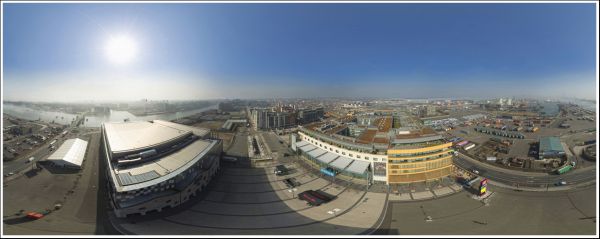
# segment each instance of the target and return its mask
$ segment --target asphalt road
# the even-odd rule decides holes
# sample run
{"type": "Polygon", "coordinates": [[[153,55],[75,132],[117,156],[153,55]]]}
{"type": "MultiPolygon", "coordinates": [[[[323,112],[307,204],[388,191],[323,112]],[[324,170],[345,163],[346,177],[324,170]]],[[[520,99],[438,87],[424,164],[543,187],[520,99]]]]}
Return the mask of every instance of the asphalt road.
{"type": "Polygon", "coordinates": [[[569,185],[587,182],[595,180],[596,176],[595,167],[590,167],[588,168],[575,170],[562,175],[534,173],[522,174],[513,173],[500,169],[494,167],[477,161],[462,154],[460,152],[458,157],[454,157],[454,163],[459,167],[470,171],[473,169],[479,171],[479,176],[495,181],[506,184],[511,185],[544,186],[548,184],[551,186],[559,181],[564,180],[569,185]]]}
{"type": "Polygon", "coordinates": [[[55,144],[55,149],[59,148],[65,140],[74,138],[91,133],[96,131],[96,129],[90,128],[78,128],[79,133],[73,133],[70,131],[74,129],[72,127],[65,130],[69,130],[69,133],[63,137],[61,134],[59,134],[53,137],[48,139],[42,144],[35,148],[30,152],[11,161],[3,162],[3,175],[7,174],[10,172],[17,173],[28,168],[31,168],[33,163],[41,160],[46,158],[52,154],[56,150],[50,151],[49,144],[52,140],[57,140],[55,144]],[[28,159],[31,157],[34,157],[34,161],[29,163],[28,159]]]}
{"type": "Polygon", "coordinates": [[[393,202],[389,204],[382,226],[376,231],[375,235],[537,235],[592,235],[596,233],[596,186],[590,186],[580,189],[556,192],[517,192],[488,185],[490,192],[494,193],[489,199],[487,204],[472,198],[472,194],[465,191],[435,200],[398,202],[393,202]]]}
{"type": "Polygon", "coordinates": [[[55,151],[50,151],[49,147],[49,143],[56,139],[57,141],[55,144],[57,149],[63,143],[66,138],[67,137],[63,138],[59,136],[54,137],[46,140],[44,144],[40,145],[24,156],[21,156],[15,160],[9,161],[3,163],[3,173],[6,174],[10,172],[16,173],[28,167],[31,167],[33,162],[29,162],[28,159],[31,157],[35,157],[34,162],[46,157],[55,151]]]}

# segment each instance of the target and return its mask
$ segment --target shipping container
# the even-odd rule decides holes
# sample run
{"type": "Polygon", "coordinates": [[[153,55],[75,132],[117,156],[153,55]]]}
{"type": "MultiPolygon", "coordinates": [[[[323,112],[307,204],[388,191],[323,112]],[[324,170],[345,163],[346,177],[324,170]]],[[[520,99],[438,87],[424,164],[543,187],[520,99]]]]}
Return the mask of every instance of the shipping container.
{"type": "Polygon", "coordinates": [[[462,141],[456,144],[456,145],[461,146],[465,145],[469,143],[469,141],[465,141],[467,140],[463,141],[462,141]]]}
{"type": "Polygon", "coordinates": [[[467,145],[463,148],[466,150],[469,150],[475,147],[475,144],[471,143],[467,145]]]}

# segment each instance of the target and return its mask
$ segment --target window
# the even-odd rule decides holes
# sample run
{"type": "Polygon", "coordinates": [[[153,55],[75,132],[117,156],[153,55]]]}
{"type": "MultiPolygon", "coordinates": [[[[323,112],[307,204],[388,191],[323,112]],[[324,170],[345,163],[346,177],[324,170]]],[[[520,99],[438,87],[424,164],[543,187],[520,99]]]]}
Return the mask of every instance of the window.
{"type": "Polygon", "coordinates": [[[342,155],[346,155],[345,152],[342,152],[342,155]]]}
{"type": "Polygon", "coordinates": [[[171,203],[172,200],[167,200],[166,203],[171,203]]]}
{"type": "Polygon", "coordinates": [[[357,158],[360,159],[362,157],[359,155],[357,155],[357,158]]]}
{"type": "Polygon", "coordinates": [[[366,160],[369,160],[369,157],[365,157],[366,160]]]}

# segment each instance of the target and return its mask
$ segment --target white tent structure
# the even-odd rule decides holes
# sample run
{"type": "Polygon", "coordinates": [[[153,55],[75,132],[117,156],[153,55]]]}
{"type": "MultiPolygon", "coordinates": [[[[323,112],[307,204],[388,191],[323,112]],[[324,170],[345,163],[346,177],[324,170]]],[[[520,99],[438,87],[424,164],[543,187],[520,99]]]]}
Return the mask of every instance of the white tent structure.
{"type": "Polygon", "coordinates": [[[55,165],[65,167],[79,168],[80,169],[85,156],[85,153],[87,148],[88,142],[78,138],[66,140],[55,152],[46,159],[51,162],[55,165]]]}

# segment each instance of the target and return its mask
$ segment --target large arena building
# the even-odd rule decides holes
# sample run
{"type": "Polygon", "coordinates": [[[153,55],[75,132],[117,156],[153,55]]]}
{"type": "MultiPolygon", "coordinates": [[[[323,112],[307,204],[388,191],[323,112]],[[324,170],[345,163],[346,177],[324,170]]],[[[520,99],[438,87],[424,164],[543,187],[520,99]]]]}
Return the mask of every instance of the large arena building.
{"type": "Polygon", "coordinates": [[[134,214],[144,215],[149,212],[160,211],[165,208],[174,207],[188,200],[207,185],[219,168],[219,161],[222,150],[222,144],[220,140],[210,137],[210,130],[192,127],[160,120],[148,121],[109,123],[102,124],[102,139],[107,165],[107,177],[109,181],[109,192],[111,204],[117,217],[123,217],[134,214]]]}

